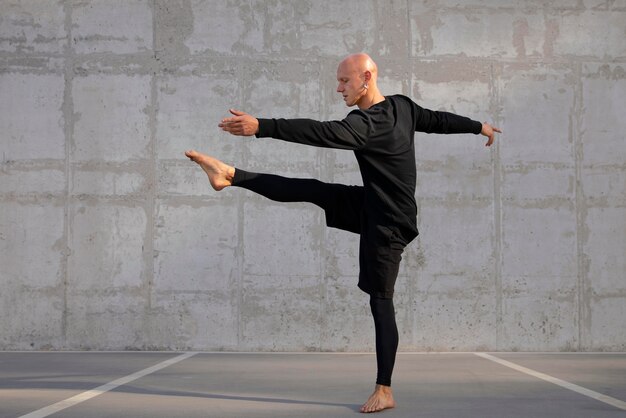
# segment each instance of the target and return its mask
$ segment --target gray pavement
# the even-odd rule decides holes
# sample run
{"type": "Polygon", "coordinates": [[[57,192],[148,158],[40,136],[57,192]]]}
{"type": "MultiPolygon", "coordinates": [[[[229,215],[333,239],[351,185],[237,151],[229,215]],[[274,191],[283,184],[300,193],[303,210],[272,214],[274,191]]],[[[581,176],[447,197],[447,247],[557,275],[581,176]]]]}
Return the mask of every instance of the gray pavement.
{"type": "MultiPolygon", "coordinates": [[[[99,387],[102,393],[85,400],[81,398],[67,408],[51,414],[45,410],[28,416],[81,418],[98,417],[234,417],[359,417],[358,408],[372,391],[376,357],[372,354],[339,353],[198,353],[183,359],[177,358],[181,353],[147,352],[0,352],[0,418],[20,417],[46,407],[99,387]],[[163,367],[162,362],[169,359],[177,362],[163,367]],[[118,379],[131,375],[123,385],[118,379]],[[159,370],[146,369],[159,364],[159,370]]],[[[393,386],[398,407],[378,414],[387,417],[468,417],[472,418],[571,417],[626,417],[626,410],[495,362],[472,353],[399,353],[396,365],[393,386]]],[[[626,401],[626,353],[492,353],[495,357],[610,397],[620,402],[626,401]]]]}

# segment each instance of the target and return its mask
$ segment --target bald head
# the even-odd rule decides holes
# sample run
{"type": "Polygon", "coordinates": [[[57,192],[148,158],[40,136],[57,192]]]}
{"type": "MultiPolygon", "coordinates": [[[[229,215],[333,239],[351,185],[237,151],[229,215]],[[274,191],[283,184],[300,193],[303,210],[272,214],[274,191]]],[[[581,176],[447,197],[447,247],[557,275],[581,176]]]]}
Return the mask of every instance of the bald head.
{"type": "Polygon", "coordinates": [[[358,53],[349,55],[340,62],[339,67],[350,72],[356,71],[357,73],[362,74],[366,72],[370,72],[373,78],[376,78],[377,72],[377,66],[370,56],[364,53],[358,53]]]}
{"type": "Polygon", "coordinates": [[[337,92],[341,93],[347,106],[352,106],[356,105],[362,109],[366,109],[370,107],[374,104],[384,100],[377,87],[376,81],[378,71],[377,66],[370,56],[364,53],[356,53],[348,56],[341,61],[337,69],[337,77],[338,83],[337,92]]]}

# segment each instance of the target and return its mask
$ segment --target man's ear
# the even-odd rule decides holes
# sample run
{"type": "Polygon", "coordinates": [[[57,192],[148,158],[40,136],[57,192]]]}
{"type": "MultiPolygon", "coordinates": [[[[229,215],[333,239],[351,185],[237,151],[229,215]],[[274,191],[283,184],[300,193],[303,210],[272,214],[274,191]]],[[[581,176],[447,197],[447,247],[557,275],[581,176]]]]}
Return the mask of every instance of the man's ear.
{"type": "Polygon", "coordinates": [[[364,82],[367,83],[371,80],[372,76],[371,72],[367,70],[364,73],[364,82]]]}

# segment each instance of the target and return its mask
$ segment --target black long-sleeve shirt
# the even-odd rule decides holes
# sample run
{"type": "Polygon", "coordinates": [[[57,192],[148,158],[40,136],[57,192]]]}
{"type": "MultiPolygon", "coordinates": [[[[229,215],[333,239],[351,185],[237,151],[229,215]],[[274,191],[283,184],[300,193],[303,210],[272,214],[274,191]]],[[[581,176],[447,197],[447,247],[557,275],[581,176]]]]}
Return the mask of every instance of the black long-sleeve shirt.
{"type": "Polygon", "coordinates": [[[256,137],[270,137],[296,143],[329,148],[353,150],[359,165],[363,182],[365,199],[364,206],[368,219],[378,224],[395,227],[408,244],[418,234],[416,220],[417,209],[415,200],[416,174],[414,139],[414,131],[443,134],[466,133],[480,134],[483,124],[465,117],[446,112],[432,111],[419,106],[406,96],[393,95],[365,110],[353,110],[343,120],[321,122],[308,119],[259,119],[259,130],[256,137]]]}

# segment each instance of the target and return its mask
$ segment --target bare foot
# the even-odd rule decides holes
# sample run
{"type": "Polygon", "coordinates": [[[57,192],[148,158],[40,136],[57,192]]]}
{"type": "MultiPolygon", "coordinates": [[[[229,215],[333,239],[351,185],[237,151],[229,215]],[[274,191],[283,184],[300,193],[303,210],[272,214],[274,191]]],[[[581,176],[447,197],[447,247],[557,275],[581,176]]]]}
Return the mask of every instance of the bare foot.
{"type": "Polygon", "coordinates": [[[374,392],[369,398],[365,404],[361,407],[360,411],[364,413],[368,413],[377,412],[381,411],[385,409],[394,408],[396,405],[391,389],[391,387],[382,385],[376,385],[374,392]]]}
{"type": "Polygon", "coordinates": [[[226,164],[221,161],[207,155],[191,150],[185,152],[185,155],[193,161],[200,165],[200,166],[208,176],[210,183],[214,190],[219,191],[228,186],[232,185],[233,178],[235,172],[235,168],[226,164]]]}

